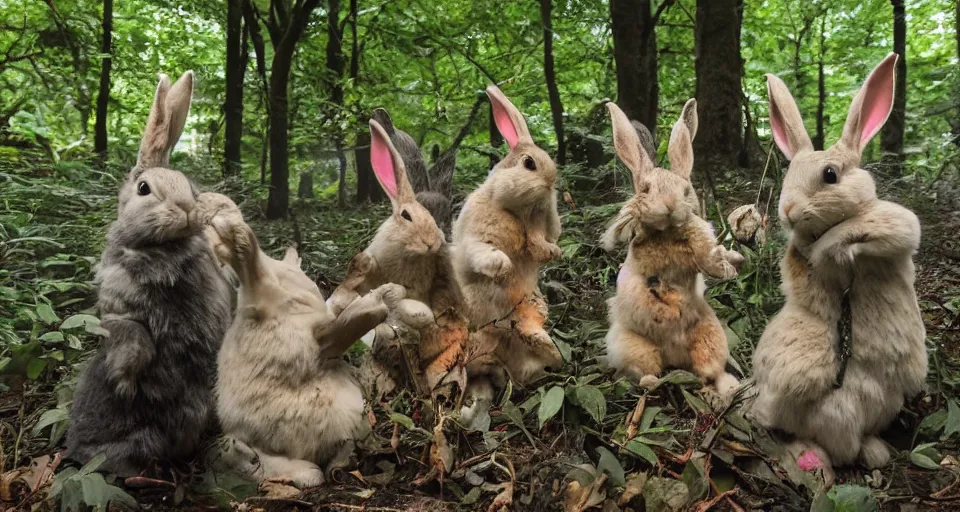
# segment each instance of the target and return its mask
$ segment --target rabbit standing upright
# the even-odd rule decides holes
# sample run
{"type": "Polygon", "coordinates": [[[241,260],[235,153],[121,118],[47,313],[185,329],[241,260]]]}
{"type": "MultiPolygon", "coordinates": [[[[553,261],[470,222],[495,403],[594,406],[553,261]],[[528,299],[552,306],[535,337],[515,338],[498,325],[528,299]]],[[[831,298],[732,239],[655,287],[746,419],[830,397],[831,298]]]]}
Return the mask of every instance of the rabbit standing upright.
{"type": "Polygon", "coordinates": [[[109,332],[104,343],[81,375],[72,404],[67,441],[67,456],[83,463],[101,452],[107,456],[106,468],[124,477],[142,472],[149,464],[182,461],[194,456],[203,435],[215,424],[213,389],[217,352],[230,319],[230,295],[201,228],[191,220],[198,192],[182,173],[168,169],[169,157],[184,128],[192,94],[193,74],[188,70],[172,87],[167,76],[161,75],[134,169],[129,173],[120,190],[118,220],[111,225],[98,274],[101,326],[109,332]]]}
{"type": "Polygon", "coordinates": [[[561,256],[557,243],[561,229],[555,189],[556,165],[546,152],[535,145],[522,115],[495,85],[486,90],[492,106],[494,121],[511,150],[493,169],[483,184],[469,196],[454,226],[454,267],[463,291],[471,324],[481,330],[470,337],[472,360],[467,370],[472,374],[499,365],[505,366],[511,377],[519,383],[526,383],[540,375],[546,367],[560,367],[563,357],[544,328],[547,313],[546,304],[538,289],[538,271],[543,264],[561,256]],[[515,323],[515,329],[498,329],[495,324],[502,320],[515,323]]]}
{"type": "Polygon", "coordinates": [[[607,104],[612,119],[614,144],[617,154],[632,172],[635,194],[623,207],[604,236],[604,244],[609,251],[618,241],[629,242],[628,256],[618,275],[616,296],[609,300],[611,326],[606,339],[609,364],[646,387],[653,384],[664,367],[688,368],[715,384],[720,395],[729,394],[738,384],[737,379],[725,371],[728,354],[728,346],[723,328],[704,297],[705,286],[701,272],[724,279],[733,278],[737,272],[733,262],[742,263],[740,255],[717,244],[711,226],[698,216],[699,204],[690,179],[693,166],[693,142],[698,122],[695,99],[687,102],[670,138],[668,152],[671,170],[657,168],[625,114],[613,102],[607,104]]]}
{"type": "MultiPolygon", "coordinates": [[[[351,368],[340,357],[359,337],[386,319],[389,309],[404,297],[400,285],[384,285],[363,297],[338,288],[327,305],[316,284],[301,270],[299,257],[293,248],[289,248],[283,260],[274,260],[261,251],[255,235],[231,200],[219,194],[205,193],[198,199],[198,223],[210,226],[215,234],[214,250],[218,258],[236,271],[240,281],[237,315],[225,336],[218,360],[217,409],[225,436],[219,454],[220,460],[243,471],[248,477],[289,479],[301,488],[322,484],[325,474],[318,464],[325,464],[328,471],[348,462],[356,440],[364,436],[369,427],[364,413],[364,399],[351,368]]],[[[355,286],[364,276],[347,275],[346,286],[355,286]]],[[[354,261],[353,272],[365,272],[369,265],[354,261]]]]}
{"type": "Polygon", "coordinates": [[[428,170],[418,145],[410,135],[394,126],[389,113],[382,107],[373,110],[373,118],[387,134],[405,165],[410,184],[416,195],[416,199],[431,215],[448,240],[451,233],[453,210],[452,198],[453,192],[453,176],[455,171],[457,142],[441,155],[439,159],[428,170]]]}
{"type": "Polygon", "coordinates": [[[800,449],[810,449],[822,459],[825,470],[859,461],[870,469],[886,464],[891,454],[878,435],[894,419],[907,396],[915,395],[923,389],[928,364],[924,341],[925,331],[914,288],[915,271],[912,256],[920,245],[920,224],[915,214],[900,205],[878,199],[873,177],[859,166],[863,150],[885,122],[893,106],[897,55],[891,53],[875,68],[853,100],[840,140],[825,151],[816,151],[804,127],[799,111],[783,81],[767,74],[772,134],[776,143],[790,162],[779,201],[779,217],[790,237],[781,265],[782,288],[787,300],[783,308],[768,324],[755,351],[753,366],[758,393],[751,411],[760,424],[795,434],[800,449]]]}
{"type": "Polygon", "coordinates": [[[406,297],[398,306],[399,319],[409,326],[419,330],[421,337],[418,352],[427,390],[432,390],[461,360],[462,347],[467,337],[467,322],[463,314],[463,300],[461,290],[452,270],[450,252],[443,234],[431,214],[419,201],[420,195],[415,195],[405,169],[405,162],[382,126],[375,120],[371,120],[371,162],[377,179],[391,200],[393,212],[381,225],[366,251],[372,261],[372,265],[363,284],[358,288],[362,293],[387,283],[397,283],[406,289],[406,297]]]}

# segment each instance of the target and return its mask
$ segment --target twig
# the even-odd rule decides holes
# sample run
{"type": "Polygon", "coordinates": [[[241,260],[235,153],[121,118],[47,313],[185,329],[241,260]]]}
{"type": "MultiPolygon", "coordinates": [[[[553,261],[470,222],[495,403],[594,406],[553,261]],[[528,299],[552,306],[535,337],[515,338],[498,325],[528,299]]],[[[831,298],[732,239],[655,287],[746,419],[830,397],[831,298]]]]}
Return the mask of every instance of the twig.
{"type": "Polygon", "coordinates": [[[759,201],[762,191],[764,184],[765,177],[770,163],[773,151],[773,144],[768,151],[766,160],[759,184],[758,189],[757,197],[755,201],[755,206],[759,207],[759,201]]]}

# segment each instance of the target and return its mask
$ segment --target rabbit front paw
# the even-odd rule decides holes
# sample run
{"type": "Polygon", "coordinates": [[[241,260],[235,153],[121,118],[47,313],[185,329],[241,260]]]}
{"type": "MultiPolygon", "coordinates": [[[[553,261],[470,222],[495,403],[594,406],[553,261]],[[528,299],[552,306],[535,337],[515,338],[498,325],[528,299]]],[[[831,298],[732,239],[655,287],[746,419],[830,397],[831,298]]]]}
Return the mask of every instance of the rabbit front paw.
{"type": "Polygon", "coordinates": [[[733,251],[727,251],[723,246],[716,246],[711,252],[710,257],[715,263],[717,273],[713,276],[725,280],[731,279],[737,276],[738,272],[737,268],[731,262],[729,258],[730,253],[740,254],[733,251]]]}
{"type": "Polygon", "coordinates": [[[811,251],[809,259],[811,265],[815,267],[819,266],[828,261],[832,261],[837,265],[841,267],[852,265],[857,254],[855,243],[847,245],[823,246],[815,246],[811,251]]]}
{"type": "Polygon", "coordinates": [[[394,283],[388,283],[382,285],[375,289],[373,293],[376,294],[388,309],[394,310],[405,297],[406,293],[406,289],[401,285],[394,283]]]}
{"type": "Polygon", "coordinates": [[[742,265],[745,260],[744,256],[738,252],[733,250],[725,250],[725,259],[738,271],[741,269],[742,265]]]}
{"type": "Polygon", "coordinates": [[[400,301],[397,307],[397,312],[400,319],[403,323],[417,330],[422,329],[434,323],[434,317],[433,313],[427,305],[420,301],[409,299],[405,299],[400,301]]]}
{"type": "Polygon", "coordinates": [[[544,242],[537,244],[531,244],[530,249],[531,256],[539,263],[546,263],[558,259],[562,256],[562,252],[558,245],[544,241],[544,242]]]}
{"type": "Polygon", "coordinates": [[[494,249],[487,254],[482,256],[478,262],[477,269],[480,273],[492,279],[499,281],[504,279],[512,270],[513,266],[511,260],[506,254],[499,250],[494,249]]]}
{"type": "Polygon", "coordinates": [[[116,393],[121,397],[127,399],[131,399],[135,396],[137,389],[136,380],[130,376],[125,376],[118,379],[115,386],[116,393]]]}

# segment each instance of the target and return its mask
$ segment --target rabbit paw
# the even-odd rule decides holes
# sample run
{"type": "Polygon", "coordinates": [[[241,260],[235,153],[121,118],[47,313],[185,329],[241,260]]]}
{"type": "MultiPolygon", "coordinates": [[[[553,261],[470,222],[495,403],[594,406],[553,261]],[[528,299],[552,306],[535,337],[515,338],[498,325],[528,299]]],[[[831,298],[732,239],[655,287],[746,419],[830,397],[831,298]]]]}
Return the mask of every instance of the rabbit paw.
{"type": "Polygon", "coordinates": [[[739,385],[739,381],[732,375],[728,373],[724,373],[716,378],[715,383],[718,394],[722,397],[726,398],[730,396],[735,392],[739,385]]]}
{"type": "Polygon", "coordinates": [[[539,263],[546,263],[558,259],[562,256],[562,252],[558,245],[544,241],[541,243],[531,244],[529,249],[533,259],[539,263]]]}
{"type": "Polygon", "coordinates": [[[730,250],[726,250],[725,258],[735,269],[739,271],[745,259],[743,255],[736,251],[730,250]]]}
{"type": "Polygon", "coordinates": [[[819,245],[815,244],[810,253],[809,260],[811,266],[817,267],[831,260],[840,267],[845,267],[852,264],[856,255],[856,245],[852,244],[848,245],[819,245]]]}
{"type": "Polygon", "coordinates": [[[727,251],[723,246],[716,246],[711,252],[711,258],[716,261],[718,272],[715,277],[725,280],[734,278],[738,273],[737,269],[728,258],[730,253],[740,254],[733,251],[727,251]]]}
{"type": "Polygon", "coordinates": [[[403,323],[415,329],[420,330],[434,323],[434,317],[433,313],[427,305],[422,302],[411,299],[400,300],[397,306],[397,313],[403,323]]]}
{"type": "Polygon", "coordinates": [[[406,293],[406,289],[401,285],[393,283],[387,283],[376,288],[373,293],[386,305],[388,309],[395,309],[405,297],[406,293]]]}
{"type": "Polygon", "coordinates": [[[118,378],[115,387],[116,394],[126,399],[131,399],[135,396],[137,389],[136,380],[130,376],[125,376],[118,378]]]}
{"type": "Polygon", "coordinates": [[[506,254],[499,250],[494,249],[484,256],[480,258],[476,269],[482,274],[492,279],[499,281],[505,278],[511,271],[513,266],[511,260],[506,254]]]}
{"type": "Polygon", "coordinates": [[[640,387],[647,389],[652,389],[659,382],[659,378],[654,375],[648,374],[639,379],[639,383],[640,387]]]}

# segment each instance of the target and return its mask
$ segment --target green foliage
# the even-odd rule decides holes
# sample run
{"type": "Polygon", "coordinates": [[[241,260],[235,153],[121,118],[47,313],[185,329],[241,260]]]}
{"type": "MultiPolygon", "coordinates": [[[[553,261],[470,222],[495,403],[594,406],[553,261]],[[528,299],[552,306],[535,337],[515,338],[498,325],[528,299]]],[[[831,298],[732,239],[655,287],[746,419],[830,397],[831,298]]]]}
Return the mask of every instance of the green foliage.
{"type": "Polygon", "coordinates": [[[107,482],[103,475],[96,472],[105,461],[105,456],[97,455],[81,468],[68,468],[58,473],[50,490],[50,498],[60,502],[60,510],[64,512],[71,511],[77,512],[89,508],[94,510],[107,512],[109,503],[118,503],[133,507],[137,506],[136,500],[117,486],[107,482]]]}

